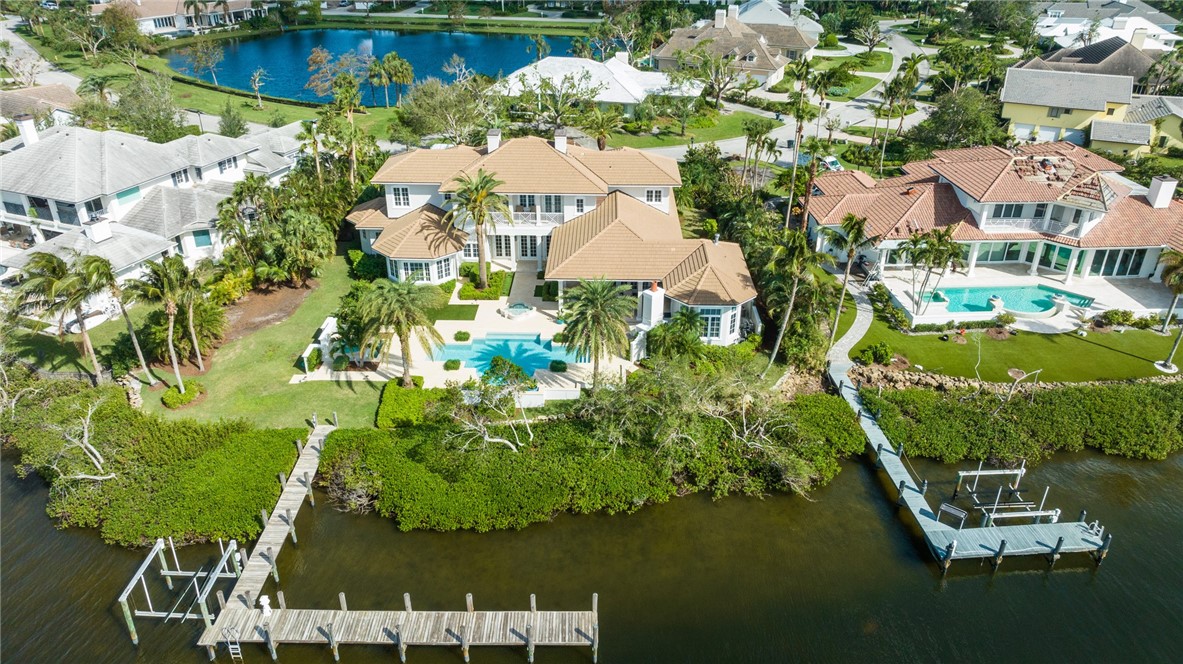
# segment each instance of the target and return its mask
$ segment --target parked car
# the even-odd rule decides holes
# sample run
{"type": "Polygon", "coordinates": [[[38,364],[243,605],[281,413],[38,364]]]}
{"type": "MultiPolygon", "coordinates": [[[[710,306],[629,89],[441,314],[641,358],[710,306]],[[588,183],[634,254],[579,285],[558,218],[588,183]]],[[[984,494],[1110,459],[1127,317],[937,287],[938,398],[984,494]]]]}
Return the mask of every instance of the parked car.
{"type": "Polygon", "coordinates": [[[824,157],[821,161],[824,167],[830,171],[843,171],[844,168],[836,157],[832,155],[824,157]]]}
{"type": "Polygon", "coordinates": [[[351,4],[351,0],[340,0],[339,4],[337,5],[340,7],[347,7],[351,4]]]}

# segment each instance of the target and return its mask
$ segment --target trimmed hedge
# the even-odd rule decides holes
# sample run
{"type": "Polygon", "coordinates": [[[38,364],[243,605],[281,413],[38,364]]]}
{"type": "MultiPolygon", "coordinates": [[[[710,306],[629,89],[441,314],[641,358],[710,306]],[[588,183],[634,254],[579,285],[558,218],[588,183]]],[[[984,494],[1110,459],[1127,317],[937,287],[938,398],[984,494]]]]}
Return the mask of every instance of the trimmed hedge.
{"type": "Polygon", "coordinates": [[[461,361],[458,359],[449,359],[444,362],[444,369],[448,371],[453,371],[461,369],[461,361]]]}
{"type": "Polygon", "coordinates": [[[387,276],[385,259],[381,256],[374,254],[369,254],[357,249],[352,249],[346,254],[350,265],[350,277],[357,280],[373,281],[387,276]]]}
{"type": "Polygon", "coordinates": [[[487,264],[488,287],[482,291],[476,287],[479,280],[479,269],[477,263],[462,263],[459,270],[460,275],[465,278],[458,295],[460,300],[479,301],[496,300],[509,294],[513,281],[514,275],[510,272],[492,270],[491,265],[487,264]]]}
{"type": "Polygon", "coordinates": [[[556,373],[565,373],[568,369],[568,363],[564,361],[560,360],[552,360],[549,364],[549,371],[556,373]]]}
{"type": "Polygon", "coordinates": [[[469,332],[461,330],[462,331],[458,331],[453,335],[454,341],[459,342],[466,342],[471,339],[471,335],[469,332]]]}
{"type": "Polygon", "coordinates": [[[380,429],[388,429],[418,425],[424,422],[426,409],[429,404],[440,399],[446,394],[446,390],[441,388],[422,389],[422,377],[413,377],[416,388],[403,388],[399,379],[389,380],[383,388],[376,416],[375,426],[380,429]]]}
{"type": "Polygon", "coordinates": [[[305,371],[313,371],[320,367],[322,363],[322,352],[320,347],[315,347],[304,360],[304,367],[305,371]]]}
{"type": "Polygon", "coordinates": [[[1090,446],[1108,454],[1147,459],[1162,459],[1183,448],[1183,384],[1129,384],[1078,386],[1036,391],[1033,403],[1027,395],[1018,394],[1002,407],[997,415],[991,415],[1000,403],[994,395],[984,394],[965,399],[966,391],[947,393],[921,389],[885,390],[880,398],[875,390],[864,389],[861,395],[869,411],[880,412],[879,423],[892,441],[905,443],[910,454],[936,458],[948,463],[969,459],[1012,461],[1023,457],[1034,463],[1059,450],[1078,451],[1090,446]]]}
{"type": "Polygon", "coordinates": [[[206,389],[200,382],[190,380],[185,383],[186,391],[182,394],[176,386],[170,387],[162,394],[161,401],[164,406],[170,409],[175,409],[189,404],[201,395],[206,393],[206,389]]]}

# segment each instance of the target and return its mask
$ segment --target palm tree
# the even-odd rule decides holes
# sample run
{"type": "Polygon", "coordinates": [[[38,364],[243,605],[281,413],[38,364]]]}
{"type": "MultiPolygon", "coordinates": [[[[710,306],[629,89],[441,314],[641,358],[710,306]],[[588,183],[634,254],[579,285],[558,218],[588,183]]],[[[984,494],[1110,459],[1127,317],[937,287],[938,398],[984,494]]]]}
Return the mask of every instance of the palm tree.
{"type": "Polygon", "coordinates": [[[313,120],[305,120],[301,122],[301,131],[295,135],[296,140],[300,141],[308,147],[312,154],[316,171],[318,183],[322,188],[324,184],[320,156],[320,142],[316,132],[317,122],[313,120]]]}
{"type": "Polygon", "coordinates": [[[398,86],[396,90],[397,95],[396,100],[396,104],[401,103],[401,97],[405,87],[413,83],[414,79],[414,75],[413,68],[410,62],[400,57],[397,53],[392,51],[384,56],[382,61],[385,68],[387,69],[390,81],[398,86]]]}
{"type": "Polygon", "coordinates": [[[698,359],[702,354],[704,345],[702,338],[705,323],[701,315],[696,309],[684,307],[677,310],[667,322],[652,329],[646,334],[646,349],[650,356],[669,358],[678,357],[692,359],[698,359]]]}
{"type": "Polygon", "coordinates": [[[147,261],[144,266],[146,272],[145,277],[127,282],[126,290],[134,297],[143,301],[163,304],[168,321],[167,340],[170,360],[177,383],[177,388],[181,394],[185,394],[185,387],[180,374],[174,341],[175,320],[178,310],[178,304],[183,288],[182,276],[186,269],[182,257],[175,255],[164,258],[160,261],[147,261]]]}
{"type": "Polygon", "coordinates": [[[105,104],[110,101],[109,96],[112,84],[118,77],[116,75],[104,74],[94,74],[92,73],[83,78],[76,91],[82,94],[92,94],[105,104]]]}
{"type": "Polygon", "coordinates": [[[794,160],[785,215],[785,226],[787,227],[791,220],[792,205],[796,186],[796,175],[798,170],[801,141],[806,123],[816,117],[817,110],[810,104],[807,94],[802,93],[790,93],[788,102],[790,114],[797,120],[794,147],[794,160]]]}
{"type": "Polygon", "coordinates": [[[606,112],[597,107],[584,115],[580,127],[588,136],[594,138],[600,151],[606,150],[608,138],[614,133],[621,130],[623,121],[619,113],[612,111],[606,112]]]}
{"type": "Polygon", "coordinates": [[[1166,334],[1175,311],[1180,295],[1183,295],[1183,252],[1175,250],[1164,250],[1159,257],[1159,261],[1163,266],[1161,275],[1162,283],[1174,293],[1174,297],[1164,320],[1161,333],[1166,334]]]}
{"type": "MultiPolygon", "coordinates": [[[[924,301],[923,293],[927,290],[927,285],[932,276],[936,273],[936,280],[933,284],[932,291],[938,290],[940,282],[950,266],[955,269],[961,266],[962,246],[952,238],[955,227],[950,226],[943,228],[935,229],[926,234],[925,261],[926,275],[921,285],[920,295],[916,305],[919,311],[919,304],[924,301]]],[[[931,297],[924,305],[925,312],[931,302],[931,297]]]]}
{"type": "Polygon", "coordinates": [[[154,385],[158,382],[157,378],[152,374],[147,364],[133,324],[127,311],[126,305],[129,298],[118,280],[113,267],[108,259],[95,255],[81,256],[79,269],[81,274],[86,281],[89,289],[96,291],[107,291],[118,304],[122,316],[125,322],[131,341],[144,374],[144,379],[147,384],[154,385]]]}
{"type": "Polygon", "coordinates": [[[764,139],[769,135],[775,126],[773,122],[766,118],[753,118],[742,121],[742,129],[746,140],[743,158],[743,165],[741,171],[741,185],[746,185],[749,171],[755,172],[755,168],[750,164],[754,160],[758,163],[759,155],[763,150],[764,139]]]}
{"type": "Polygon", "coordinates": [[[835,340],[840,316],[854,259],[860,251],[874,244],[879,237],[869,237],[866,232],[867,218],[847,213],[841,223],[841,232],[827,230],[829,243],[837,250],[845,252],[847,258],[842,281],[839,304],[836,308],[828,346],[832,346],[835,340]]]}
{"type": "Polygon", "coordinates": [[[194,32],[197,32],[199,25],[199,20],[201,13],[205,12],[209,3],[209,0],[184,0],[183,7],[193,15],[193,26],[194,32]]]}
{"type": "Polygon", "coordinates": [[[504,183],[483,169],[479,169],[475,175],[462,174],[453,180],[458,186],[450,202],[451,207],[445,218],[459,226],[471,222],[475,230],[478,248],[479,289],[484,290],[488,285],[488,280],[486,260],[486,237],[487,229],[496,230],[495,215],[499,215],[502,220],[512,223],[512,214],[509,208],[508,199],[494,190],[504,183]]]}
{"type": "Polygon", "coordinates": [[[83,307],[88,299],[99,291],[86,281],[72,265],[55,255],[44,252],[34,252],[22,269],[23,279],[17,289],[17,311],[38,314],[45,314],[56,317],[59,330],[59,341],[66,335],[66,314],[73,313],[79,326],[85,352],[93,366],[96,383],[102,382],[102,372],[85,321],[83,307]]]}
{"type": "Polygon", "coordinates": [[[802,200],[802,208],[801,229],[807,227],[809,206],[812,200],[812,193],[822,155],[829,150],[828,144],[815,137],[809,137],[804,143],[803,147],[806,153],[810,155],[810,160],[806,185],[802,200]]]}
{"type": "Polygon", "coordinates": [[[200,372],[204,373],[205,369],[202,357],[202,349],[195,329],[194,318],[195,305],[203,299],[204,291],[201,277],[196,270],[190,270],[181,260],[179,267],[175,268],[180,289],[178,301],[186,308],[186,322],[194,355],[200,372]]]}
{"type": "Polygon", "coordinates": [[[838,115],[828,115],[823,125],[827,132],[827,136],[826,143],[833,145],[833,133],[836,131],[842,130],[844,124],[838,115]]]}
{"type": "Polygon", "coordinates": [[[800,88],[800,92],[804,94],[807,91],[813,70],[812,60],[807,58],[803,58],[793,62],[786,67],[785,74],[791,76],[799,82],[800,88]]]}
{"type": "Polygon", "coordinates": [[[384,60],[375,60],[371,61],[367,70],[367,74],[368,80],[371,86],[371,101],[376,103],[374,99],[374,86],[379,86],[384,88],[385,96],[385,107],[389,109],[389,86],[391,82],[390,73],[384,60]]]}
{"type": "Polygon", "coordinates": [[[598,387],[598,377],[601,358],[612,354],[623,355],[627,353],[629,346],[627,319],[635,313],[636,300],[628,295],[628,287],[604,279],[584,280],[567,292],[564,298],[567,344],[582,360],[591,359],[593,363],[593,391],[598,387]]]}
{"type": "MultiPolygon", "coordinates": [[[[392,349],[394,335],[400,339],[403,370],[402,387],[412,387],[411,366],[411,340],[417,336],[426,354],[432,356],[434,347],[443,344],[443,339],[433,325],[428,311],[444,305],[444,298],[439,288],[429,284],[419,284],[410,279],[397,282],[381,278],[362,297],[358,308],[365,323],[365,328],[379,335],[385,333],[392,349]]],[[[368,340],[361,347],[369,346],[368,340]]]]}
{"type": "Polygon", "coordinates": [[[762,379],[774,364],[790,322],[801,281],[809,276],[811,271],[833,261],[832,257],[827,254],[815,251],[810,245],[807,236],[802,231],[784,229],[780,240],[771,250],[766,270],[779,288],[789,285],[787,298],[784,303],[785,311],[783,315],[769,363],[761,375],[762,379]]]}

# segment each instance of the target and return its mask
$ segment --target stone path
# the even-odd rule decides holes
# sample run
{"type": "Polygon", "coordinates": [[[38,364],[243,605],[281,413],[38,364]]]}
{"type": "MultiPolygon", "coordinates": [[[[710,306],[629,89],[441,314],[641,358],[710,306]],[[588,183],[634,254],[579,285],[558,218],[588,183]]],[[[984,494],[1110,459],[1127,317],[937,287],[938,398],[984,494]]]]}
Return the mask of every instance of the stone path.
{"type": "Polygon", "coordinates": [[[855,300],[856,317],[850,328],[836,341],[827,354],[827,359],[833,364],[849,364],[849,354],[854,347],[866,334],[873,320],[873,312],[870,301],[866,294],[864,288],[852,282],[848,286],[848,291],[855,300]]]}

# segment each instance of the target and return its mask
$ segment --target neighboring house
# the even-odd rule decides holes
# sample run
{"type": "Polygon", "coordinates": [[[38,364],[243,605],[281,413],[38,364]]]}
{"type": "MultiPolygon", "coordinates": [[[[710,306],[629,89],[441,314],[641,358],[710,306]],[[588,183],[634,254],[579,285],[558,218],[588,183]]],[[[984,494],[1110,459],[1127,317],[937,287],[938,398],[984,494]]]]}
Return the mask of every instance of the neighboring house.
{"type": "MultiPolygon", "coordinates": [[[[266,16],[268,3],[257,3],[250,0],[229,0],[225,6],[212,2],[201,3],[196,19],[183,0],[126,0],[135,12],[140,32],[147,35],[159,35],[169,37],[233,25],[257,16],[266,16]]],[[[99,14],[113,3],[92,3],[91,12],[99,14]]]]}
{"type": "Polygon", "coordinates": [[[628,64],[627,53],[618,51],[615,56],[604,62],[584,58],[564,57],[548,57],[520,69],[507,76],[498,86],[503,95],[517,97],[527,90],[537,90],[542,80],[547,80],[557,86],[563,83],[565,79],[582,87],[595,90],[594,101],[602,108],[612,105],[619,105],[624,115],[630,117],[635,107],[651,95],[666,95],[688,97],[698,96],[702,91],[702,86],[698,84],[679,86],[673,84],[666,73],[642,71],[628,64]]]}
{"type": "Polygon", "coordinates": [[[1092,21],[1083,19],[1065,18],[1055,19],[1044,17],[1037,22],[1035,30],[1039,36],[1062,47],[1070,47],[1086,45],[1113,38],[1117,38],[1142,50],[1166,51],[1175,47],[1183,37],[1140,17],[1118,17],[1102,20],[1094,25],[1092,21]]]}
{"type": "Polygon", "coordinates": [[[1168,149],[1172,148],[1183,149],[1183,97],[1135,95],[1126,115],[1126,122],[1147,124],[1152,127],[1151,146],[1155,149],[1168,149]]]}
{"type": "Polygon", "coordinates": [[[259,135],[252,140],[209,134],[186,136],[162,145],[119,131],[97,131],[81,127],[56,126],[39,133],[31,116],[21,116],[17,121],[20,136],[0,144],[0,192],[3,239],[0,243],[0,266],[19,269],[34,251],[62,252],[88,242],[102,246],[106,252],[130,262],[127,269],[163,254],[181,253],[190,265],[203,258],[220,258],[225,243],[215,226],[218,204],[232,193],[233,185],[252,171],[278,178],[294,164],[299,145],[284,135],[292,126],[259,135]],[[267,166],[255,166],[256,161],[275,161],[267,166]],[[109,248],[127,242],[128,248],[109,248]],[[144,240],[150,234],[156,241],[144,240]]]}
{"type": "Polygon", "coordinates": [[[1044,142],[1063,140],[1080,145],[1085,145],[1089,128],[1094,120],[1123,121],[1132,97],[1133,78],[1122,76],[1016,68],[1009,68],[999,97],[1003,103],[1001,114],[1009,123],[1009,130],[1018,140],[1044,142]]]}
{"type": "Polygon", "coordinates": [[[1094,120],[1091,126],[1089,146],[1093,150],[1104,150],[1119,154],[1143,154],[1150,151],[1153,139],[1154,129],[1152,125],[1133,122],[1125,122],[1098,120],[1094,120]]]}
{"type": "Polygon", "coordinates": [[[785,12],[782,8],[782,3],[772,0],[749,0],[739,5],[738,10],[738,16],[739,20],[754,27],[759,26],[773,25],[797,28],[802,34],[811,39],[816,44],[825,30],[822,25],[805,14],[803,0],[798,0],[790,5],[790,12],[785,12]]]}
{"type": "Polygon", "coordinates": [[[1174,32],[1178,27],[1179,20],[1153,7],[1142,0],[1086,0],[1082,1],[1070,1],[1037,3],[1035,9],[1043,17],[1055,19],[1077,19],[1086,22],[1118,18],[1141,18],[1169,32],[1174,32]]]}
{"type": "Polygon", "coordinates": [[[461,262],[476,262],[479,252],[473,227],[450,224],[446,219],[457,175],[486,171],[505,183],[497,190],[510,200],[512,220],[500,219],[487,232],[487,254],[495,262],[528,271],[545,271],[545,279],[559,282],[559,294],[581,279],[605,278],[626,284],[638,301],[636,329],[644,333],[682,307],[694,307],[707,321],[703,340],[712,344],[732,344],[760,324],[753,305],[756,293],[738,244],[682,239],[673,189],[682,183],[675,160],[626,147],[602,152],[569,145],[564,131],[557,132],[553,143],[533,136],[501,141],[499,130],[491,130],[485,147],[456,146],[440,150],[418,149],[390,157],[371,180],[385,189],[385,196],[357,206],[346,218],[358,228],[364,252],[385,256],[388,277],[437,284],[455,279],[461,262]]]}
{"type": "MultiPolygon", "coordinates": [[[[838,229],[845,214],[868,218],[868,234],[880,240],[862,254],[886,274],[910,264],[901,246],[913,234],[952,226],[954,239],[963,246],[964,276],[973,277],[976,268],[987,265],[1008,270],[1019,286],[1050,277],[1068,285],[1078,278],[1083,288],[1093,279],[1161,280],[1160,252],[1166,248],[1183,249],[1183,202],[1172,198],[1178,182],[1160,175],[1147,190],[1118,175],[1120,166],[1070,143],[1023,145],[1012,151],[997,146],[938,151],[931,160],[906,164],[904,176],[877,182],[858,172],[826,173],[818,178],[807,227],[819,250],[836,252],[818,228],[838,229]]],[[[957,314],[958,319],[991,318],[996,312],[988,310],[957,314]]],[[[953,318],[949,313],[934,313],[941,321],[953,318]]]]}
{"type": "Polygon", "coordinates": [[[273,185],[278,184],[297,163],[302,153],[303,145],[296,137],[303,130],[302,123],[298,121],[277,128],[273,128],[263,132],[240,137],[241,140],[256,146],[257,150],[247,153],[247,163],[245,167],[247,172],[267,176],[273,185]]]}
{"type": "Polygon", "coordinates": [[[1122,76],[1134,78],[1134,91],[1138,93],[1146,92],[1140,82],[1155,62],[1157,54],[1150,54],[1119,38],[1115,37],[1085,46],[1062,48],[1029,60],[1015,64],[1015,68],[1122,76]]]}
{"type": "MultiPolygon", "coordinates": [[[[738,7],[733,5],[725,9],[716,10],[714,21],[701,22],[692,27],[675,30],[667,42],[654,51],[653,55],[659,70],[668,71],[677,68],[678,53],[682,51],[689,52],[699,45],[730,60],[733,67],[765,86],[771,86],[783,79],[785,67],[791,60],[786,53],[771,44],[771,40],[752,26],[745,24],[738,19],[738,7]]],[[[811,47],[816,45],[816,40],[811,41],[794,28],[779,26],[769,26],[776,29],[776,38],[784,42],[791,31],[800,36],[800,43],[811,47]]],[[[797,57],[808,57],[807,52],[799,52],[797,57]]]]}
{"type": "Polygon", "coordinates": [[[83,100],[72,90],[63,84],[53,84],[0,91],[0,118],[10,121],[21,115],[32,115],[41,121],[52,120],[51,124],[71,124],[75,117],[73,110],[83,100]]]}

